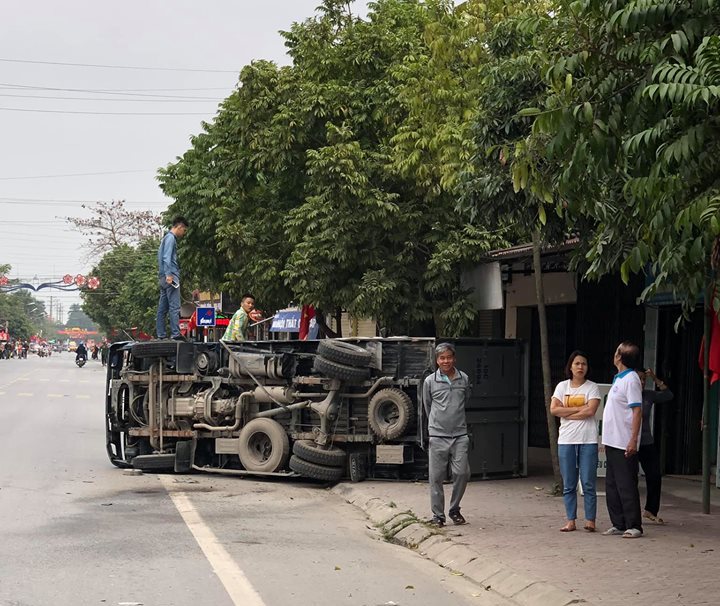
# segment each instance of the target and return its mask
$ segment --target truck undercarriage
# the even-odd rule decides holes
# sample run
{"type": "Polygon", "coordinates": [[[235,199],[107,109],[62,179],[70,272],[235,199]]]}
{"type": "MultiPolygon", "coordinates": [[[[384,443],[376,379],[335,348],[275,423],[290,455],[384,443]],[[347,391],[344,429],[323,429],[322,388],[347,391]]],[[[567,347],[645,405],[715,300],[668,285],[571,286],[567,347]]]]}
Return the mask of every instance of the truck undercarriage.
{"type": "Polygon", "coordinates": [[[242,475],[302,476],[324,481],[336,481],[346,476],[359,481],[369,473],[374,477],[422,477],[427,473],[421,428],[422,411],[418,397],[418,386],[432,367],[433,339],[377,339],[357,343],[341,340],[305,342],[273,341],[245,343],[191,343],[164,341],[113,344],[109,352],[106,403],[107,454],[114,465],[147,470],[186,472],[197,470],[242,475]]]}

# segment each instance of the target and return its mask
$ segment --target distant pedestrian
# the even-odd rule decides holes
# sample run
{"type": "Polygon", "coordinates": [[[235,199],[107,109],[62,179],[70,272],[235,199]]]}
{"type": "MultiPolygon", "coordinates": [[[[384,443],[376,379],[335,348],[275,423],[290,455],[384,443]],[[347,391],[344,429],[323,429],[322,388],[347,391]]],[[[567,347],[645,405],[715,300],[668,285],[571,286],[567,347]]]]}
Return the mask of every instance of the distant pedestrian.
{"type": "Polygon", "coordinates": [[[650,417],[655,404],[663,404],[671,401],[675,396],[662,379],[658,379],[652,369],[638,372],[643,387],[647,376],[653,380],[658,390],[642,389],[642,426],[639,453],[639,462],[644,472],[646,483],[646,500],[642,517],[656,524],[664,524],[664,520],[659,516],[662,482],[662,475],[658,450],[655,444],[650,417]]]}
{"type": "Polygon", "coordinates": [[[103,340],[100,347],[100,354],[102,366],[105,366],[107,361],[108,349],[108,344],[107,342],[104,338],[103,340]]]}
{"type": "Polygon", "coordinates": [[[180,216],[173,219],[172,228],[164,236],[158,250],[158,276],[160,292],[156,322],[156,334],[158,339],[165,339],[167,335],[165,320],[167,315],[170,327],[170,335],[172,339],[182,340],[179,324],[181,303],[180,294],[180,271],[177,254],[177,239],[181,238],[186,234],[188,227],[188,221],[180,216]]]}
{"type": "Polygon", "coordinates": [[[242,296],[240,308],[234,313],[221,339],[222,341],[231,342],[239,342],[248,340],[248,331],[250,319],[250,314],[254,308],[255,303],[255,299],[253,295],[247,293],[242,296]]]}
{"type": "Polygon", "coordinates": [[[469,439],[466,422],[466,407],[470,393],[470,383],[467,375],[455,367],[455,346],[449,343],[439,343],[435,349],[437,370],[424,380],[422,395],[423,405],[428,421],[429,447],[429,477],[432,518],[429,523],[438,527],[445,526],[445,498],[443,485],[449,464],[451,469],[453,484],[449,512],[449,516],[455,525],[467,523],[460,511],[460,504],[470,476],[468,456],[469,452],[469,439]]]}
{"type": "Polygon", "coordinates": [[[625,538],[639,538],[643,534],[638,485],[638,475],[639,461],[638,453],[642,420],[642,388],[639,375],[634,371],[640,367],[640,352],[638,346],[629,342],[623,342],[617,348],[613,360],[618,372],[614,379],[604,408],[602,441],[605,446],[607,460],[606,497],[608,511],[612,525],[604,534],[609,535],[621,535],[625,538]]]}
{"type": "Polygon", "coordinates": [[[559,529],[563,532],[576,531],[578,477],[580,478],[584,497],[585,531],[594,532],[596,528],[596,513],[597,505],[596,486],[598,455],[598,431],[595,416],[600,400],[600,393],[597,384],[586,379],[589,369],[587,355],[577,350],[572,352],[566,365],[565,372],[568,379],[558,384],[552,397],[550,409],[552,414],[560,418],[560,427],[558,441],[558,455],[563,484],[563,496],[566,513],[566,524],[559,529]]]}

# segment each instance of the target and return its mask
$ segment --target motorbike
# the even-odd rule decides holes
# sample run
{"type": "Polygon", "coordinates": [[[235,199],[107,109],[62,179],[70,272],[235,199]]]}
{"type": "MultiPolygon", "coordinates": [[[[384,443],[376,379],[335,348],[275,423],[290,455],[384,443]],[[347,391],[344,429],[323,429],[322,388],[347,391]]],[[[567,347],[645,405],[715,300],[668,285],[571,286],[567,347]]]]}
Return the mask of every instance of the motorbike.
{"type": "Polygon", "coordinates": [[[87,361],[87,357],[83,355],[79,355],[81,356],[77,356],[75,362],[78,367],[82,368],[85,364],[87,361]]]}

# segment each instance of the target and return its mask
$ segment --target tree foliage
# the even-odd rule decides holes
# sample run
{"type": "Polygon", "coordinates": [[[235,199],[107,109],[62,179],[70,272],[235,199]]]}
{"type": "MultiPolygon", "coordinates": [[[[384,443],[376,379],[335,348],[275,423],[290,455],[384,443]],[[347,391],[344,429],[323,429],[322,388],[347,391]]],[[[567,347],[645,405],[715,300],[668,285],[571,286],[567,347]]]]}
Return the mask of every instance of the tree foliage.
{"type": "Polygon", "coordinates": [[[156,254],[160,242],[156,239],[145,239],[136,247],[125,244],[121,244],[105,254],[92,270],[92,274],[100,278],[100,287],[96,290],[86,290],[81,293],[83,301],[83,311],[98,324],[102,332],[110,334],[116,329],[129,331],[132,327],[153,334],[155,329],[155,317],[158,295],[158,286],[156,254]]]}
{"type": "MultiPolygon", "coordinates": [[[[470,220],[457,210],[444,168],[416,167],[407,158],[412,124],[422,118],[411,113],[417,89],[413,72],[430,53],[428,27],[455,10],[451,2],[414,2],[387,0],[373,3],[367,21],[352,16],[345,1],[325,0],[316,17],[295,24],[284,34],[293,65],[281,68],[260,60],[242,69],[238,89],[223,103],[217,117],[192,142],[192,148],[159,175],[163,191],[176,200],[169,212],[187,215],[193,225],[180,260],[202,287],[254,292],[265,307],[281,307],[292,301],[331,310],[342,308],[360,316],[377,317],[392,332],[406,332],[434,320],[445,334],[460,334],[471,326],[474,314],[460,285],[460,269],[477,261],[483,253],[505,241],[485,228],[479,218],[470,220]]],[[[440,161],[458,164],[451,156],[440,161]]]]}
{"type": "MultiPolygon", "coordinates": [[[[19,290],[8,294],[0,293],[0,326],[4,329],[6,325],[12,338],[25,340],[36,334],[46,333],[49,327],[45,310],[45,306],[43,302],[35,298],[28,292],[24,290],[19,290]]],[[[10,267],[6,266],[8,272],[10,267]]]]}
{"type": "Polygon", "coordinates": [[[558,20],[565,32],[562,47],[549,56],[546,72],[547,96],[538,107],[525,110],[526,115],[535,115],[533,135],[521,144],[538,152],[535,157],[520,157],[516,169],[530,173],[529,183],[541,175],[538,166],[551,166],[551,183],[559,194],[555,199],[557,209],[572,221],[587,220],[583,233],[586,274],[597,277],[618,271],[626,282],[631,273],[648,272],[650,284],[643,295],[650,296],[660,289],[670,289],[687,312],[694,307],[706,283],[707,259],[720,230],[718,96],[720,92],[720,23],[717,5],[713,1],[679,2],[640,0],[629,2],[615,0],[606,2],[588,1],[563,4],[558,20]]]}

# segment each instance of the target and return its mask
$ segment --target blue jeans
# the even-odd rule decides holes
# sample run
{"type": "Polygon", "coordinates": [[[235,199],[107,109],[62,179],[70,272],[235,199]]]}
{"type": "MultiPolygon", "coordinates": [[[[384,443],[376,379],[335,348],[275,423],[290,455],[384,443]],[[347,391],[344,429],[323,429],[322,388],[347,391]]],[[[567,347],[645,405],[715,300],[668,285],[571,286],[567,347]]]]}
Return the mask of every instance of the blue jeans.
{"type": "Polygon", "coordinates": [[[596,519],[597,500],[596,489],[597,466],[598,460],[598,444],[558,444],[558,452],[560,469],[563,480],[563,496],[567,519],[575,520],[577,516],[577,484],[579,475],[584,493],[584,503],[585,519],[591,521],[596,519]]]}
{"type": "Polygon", "coordinates": [[[161,339],[167,337],[165,322],[165,316],[168,315],[171,337],[177,337],[181,335],[179,325],[181,300],[180,299],[180,289],[166,283],[165,278],[159,278],[160,295],[157,312],[156,325],[156,336],[161,339]]]}

